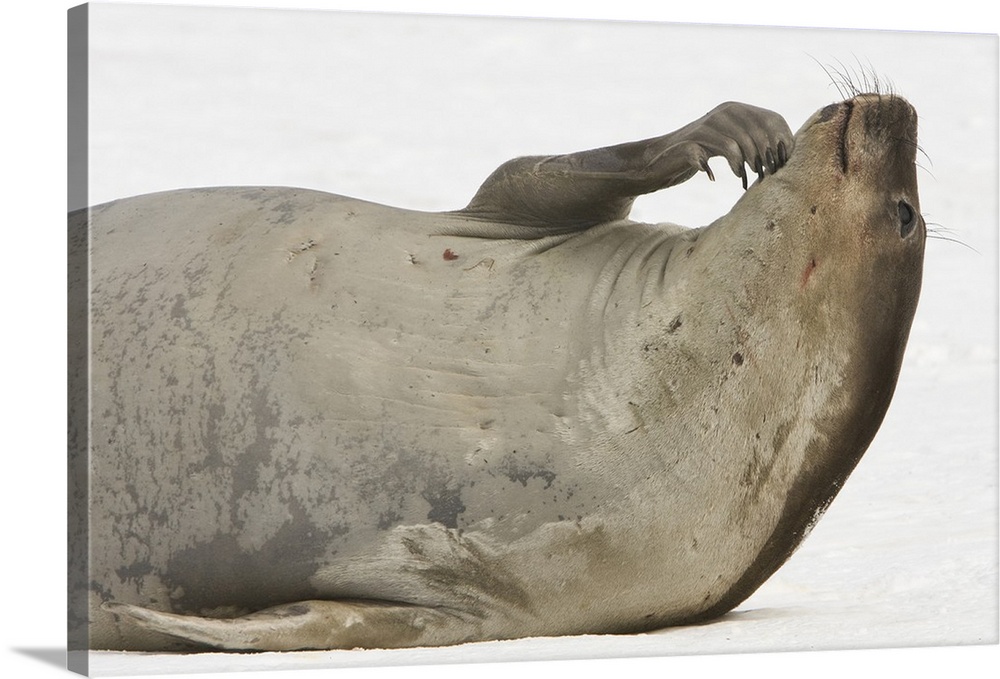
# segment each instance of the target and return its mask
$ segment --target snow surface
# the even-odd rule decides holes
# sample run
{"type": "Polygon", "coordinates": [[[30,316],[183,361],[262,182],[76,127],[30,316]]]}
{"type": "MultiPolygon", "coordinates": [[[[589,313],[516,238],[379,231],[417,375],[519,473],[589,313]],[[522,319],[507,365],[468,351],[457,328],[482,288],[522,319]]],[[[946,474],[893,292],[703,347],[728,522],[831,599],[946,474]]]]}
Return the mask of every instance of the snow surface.
{"type": "MultiPolygon", "coordinates": [[[[135,194],[200,185],[288,185],[320,189],[403,207],[432,210],[462,207],[492,168],[513,155],[572,151],[661,134],[691,121],[723,100],[740,100],[780,111],[794,130],[815,110],[840,97],[819,63],[852,71],[871,68],[914,104],[921,116],[921,210],[965,245],[935,239],[928,243],[923,293],[894,402],[874,443],[829,511],[794,557],[737,610],[713,623],[640,635],[515,640],[440,649],[239,655],[90,654],[91,673],[113,675],[437,663],[997,643],[997,43],[995,37],[932,34],[431,17],[111,5],[91,5],[91,204],[135,194]]],[[[726,212],[740,193],[740,181],[714,160],[715,183],[699,175],[683,186],[638,201],[633,219],[701,225],[726,212]]]]}

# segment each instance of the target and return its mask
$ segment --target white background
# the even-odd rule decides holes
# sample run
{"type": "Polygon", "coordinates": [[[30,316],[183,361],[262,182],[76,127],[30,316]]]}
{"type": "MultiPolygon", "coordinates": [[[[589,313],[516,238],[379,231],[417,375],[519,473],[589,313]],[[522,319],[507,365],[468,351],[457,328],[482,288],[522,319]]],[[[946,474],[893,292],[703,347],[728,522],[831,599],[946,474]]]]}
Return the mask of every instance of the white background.
{"type": "MultiPolygon", "coordinates": [[[[228,61],[175,63],[170,72],[216,73],[214,91],[176,94],[171,83],[140,78],[123,90],[120,78],[144,73],[128,58],[125,67],[94,73],[92,144],[92,200],[197,184],[292,183],[408,207],[440,210],[461,206],[492,166],[515,154],[569,151],[661,133],[691,120],[723,99],[738,99],[779,110],[795,130],[812,110],[838,97],[813,60],[869,63],[915,104],[922,117],[922,211],[979,252],[937,240],[929,243],[924,291],[899,389],[885,425],[862,464],[802,550],[734,616],[716,625],[628,639],[576,640],[569,653],[677,653],[846,647],[874,640],[891,644],[996,641],[996,347],[997,295],[996,58],[952,40],[812,32],[795,45],[775,33],[722,30],[703,43],[694,29],[666,46],[649,37],[649,27],[634,26],[636,38],[616,38],[623,28],[586,25],[570,41],[546,42],[546,26],[516,31],[552,68],[536,74],[522,49],[505,53],[504,32],[485,31],[468,51],[500,55],[506,67],[484,74],[497,60],[456,59],[440,35],[419,50],[405,30],[357,68],[378,70],[372,77],[311,61],[316,36],[306,27],[298,44],[268,45],[272,58],[252,64],[251,73],[276,76],[251,86],[239,81],[256,49],[243,45],[228,61]],[[378,99],[373,83],[391,75],[413,84],[392,106],[373,106],[354,123],[357,106],[340,105],[345,91],[364,92],[364,103],[378,99]],[[449,78],[427,78],[426,63],[448,72],[449,78]],[[462,107],[443,105],[449,91],[462,97],[462,107]],[[521,74],[486,88],[481,79],[521,74]],[[574,68],[608,48],[587,70],[574,68]],[[302,65],[294,80],[283,68],[302,65]]],[[[6,196],[17,212],[7,224],[5,347],[12,379],[4,421],[14,434],[5,456],[4,530],[5,634],[9,648],[1,661],[16,676],[51,676],[56,649],[64,644],[64,211],[65,11],[67,3],[32,4],[4,27],[7,131],[16,154],[6,155],[6,196]]],[[[739,2],[667,10],[629,4],[536,2],[476,5],[478,13],[996,32],[995,20],[951,2],[946,13],[929,16],[911,9],[873,15],[866,3],[837,3],[838,14],[739,2]]],[[[812,674],[884,663],[940,673],[984,659],[996,664],[996,652],[952,649],[590,661],[477,666],[475,672],[586,670],[650,672],[765,671],[806,668],[812,674]]],[[[702,178],[637,206],[636,218],[698,224],[725,212],[738,193],[738,182],[717,166],[715,185],[702,178]]],[[[268,6],[405,10],[403,3],[272,3],[268,6]]],[[[465,673],[461,665],[413,670],[345,670],[359,676],[465,673]]],[[[461,3],[421,2],[410,11],[469,12],[461,3]]],[[[150,43],[125,40],[119,49],[147,49],[150,43]]],[[[519,657],[544,657],[527,641],[519,657]]],[[[363,39],[354,54],[373,48],[363,39]]]]}

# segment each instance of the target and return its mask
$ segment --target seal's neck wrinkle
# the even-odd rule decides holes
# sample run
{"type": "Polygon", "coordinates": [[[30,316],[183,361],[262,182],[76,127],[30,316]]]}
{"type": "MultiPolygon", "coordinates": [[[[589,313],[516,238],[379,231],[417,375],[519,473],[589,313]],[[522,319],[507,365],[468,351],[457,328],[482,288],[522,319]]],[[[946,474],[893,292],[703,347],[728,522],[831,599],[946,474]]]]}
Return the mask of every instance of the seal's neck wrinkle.
{"type": "Polygon", "coordinates": [[[595,242],[601,240],[608,242],[606,259],[592,287],[588,316],[590,323],[613,327],[627,319],[631,323],[651,299],[662,295],[668,263],[679,246],[692,244],[699,236],[701,229],[689,229],[671,224],[652,225],[632,223],[623,228],[597,228],[590,234],[595,242]],[[626,229],[632,232],[626,238],[621,235],[626,229]]]}

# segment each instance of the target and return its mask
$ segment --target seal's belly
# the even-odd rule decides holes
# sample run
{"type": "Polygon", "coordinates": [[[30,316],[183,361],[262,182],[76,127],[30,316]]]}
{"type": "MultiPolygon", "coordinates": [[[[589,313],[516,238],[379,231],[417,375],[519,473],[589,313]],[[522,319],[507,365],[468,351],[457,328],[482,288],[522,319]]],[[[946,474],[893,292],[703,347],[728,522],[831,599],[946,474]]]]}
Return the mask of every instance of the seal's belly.
{"type": "Polygon", "coordinates": [[[95,531],[100,577],[140,590],[125,599],[168,597],[176,610],[254,607],[316,593],[312,579],[318,564],[366,552],[397,524],[435,524],[465,530],[486,520],[502,523],[511,536],[522,535],[543,523],[582,516],[610,491],[578,471],[560,433],[575,406],[567,382],[581,356],[575,335],[589,289],[578,273],[548,267],[521,242],[433,236],[435,217],[320,194],[282,192],[272,199],[266,190],[206,190],[132,199],[95,209],[93,231],[93,526],[109,527],[107,535],[95,531]],[[231,571],[242,564],[245,575],[234,585],[231,571]]]}

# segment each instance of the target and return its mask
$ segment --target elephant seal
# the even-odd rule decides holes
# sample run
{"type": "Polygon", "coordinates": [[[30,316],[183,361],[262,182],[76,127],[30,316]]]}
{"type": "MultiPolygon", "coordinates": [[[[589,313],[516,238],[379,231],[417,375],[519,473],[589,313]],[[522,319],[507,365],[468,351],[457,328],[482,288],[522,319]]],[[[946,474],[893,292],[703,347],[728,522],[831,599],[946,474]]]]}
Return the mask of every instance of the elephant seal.
{"type": "Polygon", "coordinates": [[[732,102],[663,137],[568,155],[514,159],[498,168],[465,209],[443,213],[414,212],[309,190],[247,187],[183,190],[124,199],[71,215],[71,229],[91,231],[90,289],[89,646],[98,649],[275,650],[426,646],[527,636],[634,632],[709,620],[742,602],[783,563],[831,501],[876,433],[893,393],[919,292],[926,227],[919,211],[915,171],[916,113],[897,95],[863,94],[817,111],[793,137],[780,115],[732,102]],[[628,221],[632,199],[708,171],[711,156],[723,156],[746,184],[746,165],[761,175],[727,214],[703,229],[628,221]]]}

